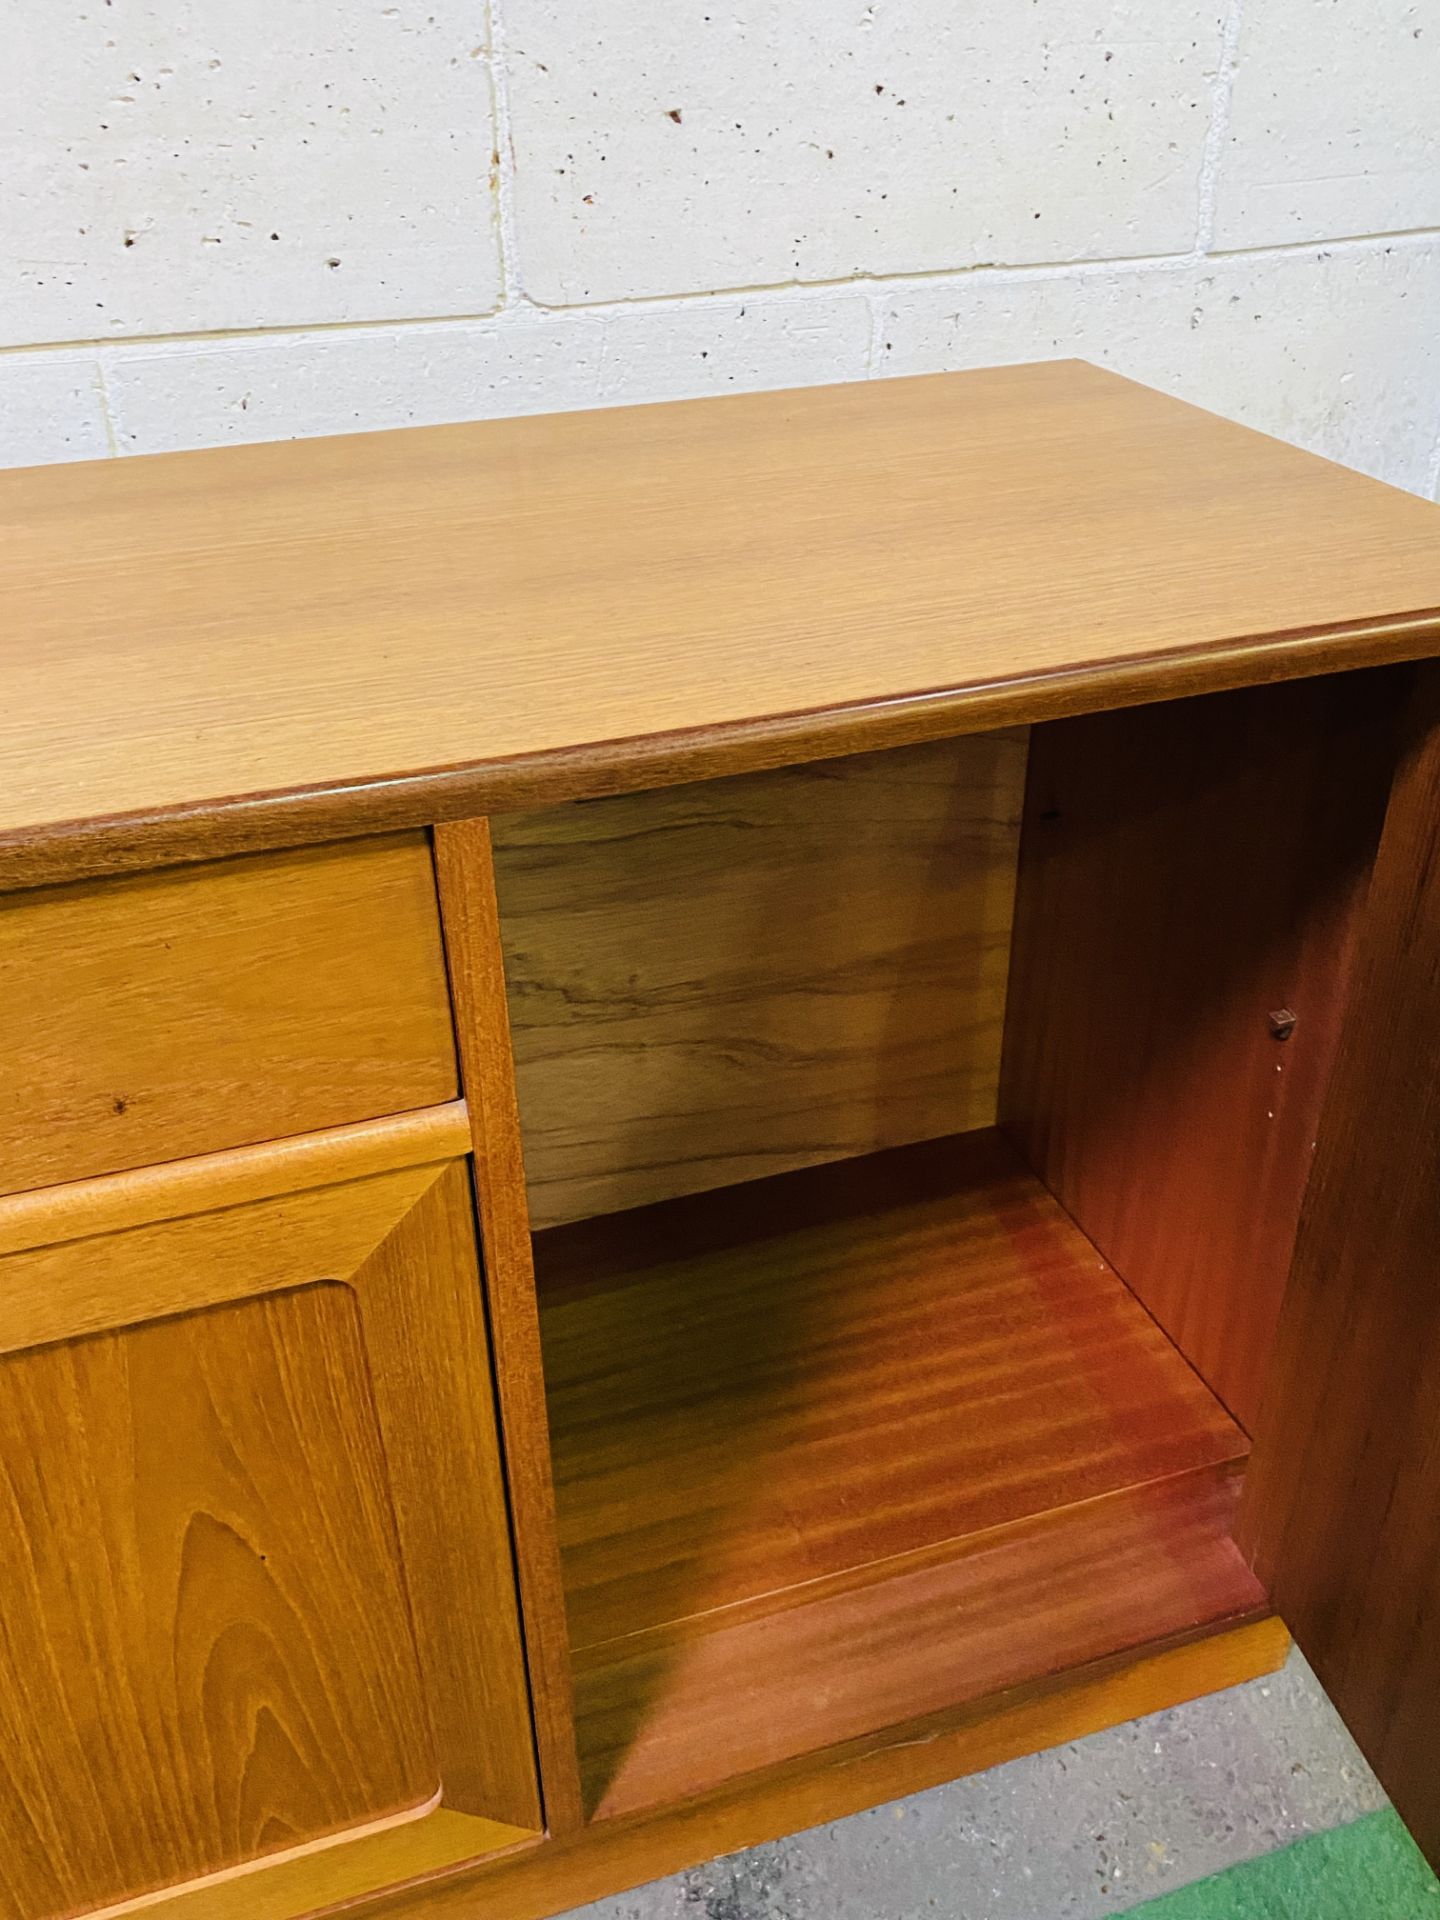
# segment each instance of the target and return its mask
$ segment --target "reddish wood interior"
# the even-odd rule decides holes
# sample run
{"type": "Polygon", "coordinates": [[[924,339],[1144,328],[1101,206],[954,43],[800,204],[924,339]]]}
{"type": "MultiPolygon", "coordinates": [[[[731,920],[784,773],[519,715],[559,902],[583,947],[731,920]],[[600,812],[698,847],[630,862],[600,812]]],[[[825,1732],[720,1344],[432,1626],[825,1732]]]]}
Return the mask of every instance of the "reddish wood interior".
{"type": "Polygon", "coordinates": [[[1248,1431],[1254,1427],[1345,1002],[1353,944],[1383,818],[1409,670],[1384,669],[1088,716],[1032,729],[999,1118],[1032,1166],[1248,1431]]]}
{"type": "Polygon", "coordinates": [[[600,1813],[634,1810],[682,1780],[688,1789],[1069,1666],[1257,1610],[1263,1598],[1228,1538],[1234,1487],[1247,1442],[1196,1374],[997,1132],[988,1130],[548,1230],[536,1243],[560,1526],[588,1801],[600,1813]],[[840,1686],[832,1673],[836,1635],[849,1649],[840,1686]]]}
{"type": "Polygon", "coordinates": [[[1409,676],[1391,669],[1049,723],[1033,730],[1006,1027],[1001,1126],[549,1228],[534,1239],[586,1805],[592,1817],[626,1814],[750,1771],[1145,1646],[1162,1646],[1264,1610],[1266,1599],[1231,1540],[1234,1508],[1348,986],[1354,924],[1368,884],[1409,676]]]}

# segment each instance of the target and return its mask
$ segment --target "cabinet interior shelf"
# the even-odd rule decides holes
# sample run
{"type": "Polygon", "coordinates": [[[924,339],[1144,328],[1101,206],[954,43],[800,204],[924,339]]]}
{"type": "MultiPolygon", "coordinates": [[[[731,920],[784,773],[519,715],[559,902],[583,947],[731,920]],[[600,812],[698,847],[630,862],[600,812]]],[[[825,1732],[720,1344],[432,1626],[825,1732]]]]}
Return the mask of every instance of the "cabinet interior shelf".
{"type": "Polygon", "coordinates": [[[617,1816],[816,1749],[904,1725],[1024,1683],[1263,1610],[1264,1596],[1229,1538],[1246,1436],[998,1130],[988,1129],[551,1228],[536,1236],[536,1257],[583,1770],[592,1814],[617,1816]]]}

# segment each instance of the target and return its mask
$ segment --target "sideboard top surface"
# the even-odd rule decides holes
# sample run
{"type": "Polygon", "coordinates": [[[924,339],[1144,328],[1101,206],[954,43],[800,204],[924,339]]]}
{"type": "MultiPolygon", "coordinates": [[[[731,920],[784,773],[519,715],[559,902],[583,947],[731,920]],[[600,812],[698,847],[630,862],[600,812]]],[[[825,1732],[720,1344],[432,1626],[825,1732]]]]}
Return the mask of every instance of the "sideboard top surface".
{"type": "Polygon", "coordinates": [[[109,867],[654,784],[1078,710],[1440,652],[1440,509],[1082,362],[976,372],[0,473],[0,884],[109,867]]]}

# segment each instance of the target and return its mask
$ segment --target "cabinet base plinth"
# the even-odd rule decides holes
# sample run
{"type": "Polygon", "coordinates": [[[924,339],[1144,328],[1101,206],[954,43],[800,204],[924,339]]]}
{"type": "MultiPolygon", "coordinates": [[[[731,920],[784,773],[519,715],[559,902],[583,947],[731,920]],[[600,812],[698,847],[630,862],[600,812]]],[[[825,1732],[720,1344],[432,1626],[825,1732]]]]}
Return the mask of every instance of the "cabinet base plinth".
{"type": "Polygon", "coordinates": [[[1290,1638],[1279,1619],[1266,1617],[1164,1649],[1108,1662],[982,1702],[942,1723],[896,1729],[732,1783],[684,1804],[626,1818],[596,1822],[578,1834],[546,1840],[483,1868],[428,1883],[368,1904],[360,1911],[384,1920],[539,1920],[744,1848],[783,1837],[1272,1672],[1285,1662],[1290,1638]]]}

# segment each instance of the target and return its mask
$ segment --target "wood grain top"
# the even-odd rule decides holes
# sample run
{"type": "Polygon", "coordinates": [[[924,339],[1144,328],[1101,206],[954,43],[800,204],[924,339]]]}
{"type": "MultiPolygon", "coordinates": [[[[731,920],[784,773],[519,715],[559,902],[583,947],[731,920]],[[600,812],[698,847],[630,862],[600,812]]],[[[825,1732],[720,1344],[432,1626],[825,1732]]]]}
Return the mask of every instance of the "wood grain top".
{"type": "Polygon", "coordinates": [[[1431,652],[1440,642],[1440,516],[1435,507],[1079,362],[0,473],[0,856],[8,884],[86,863],[97,869],[649,785],[1072,711],[1431,652]]]}

